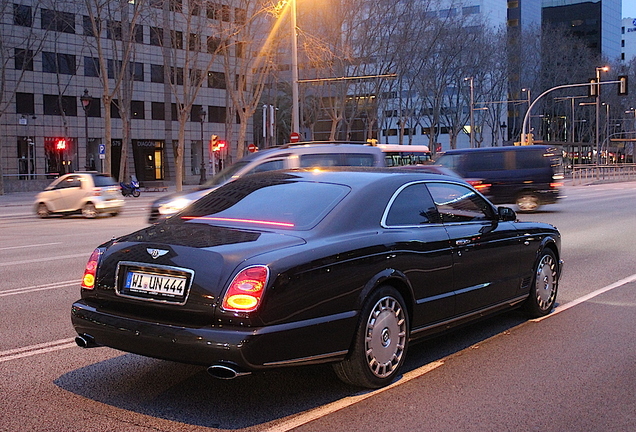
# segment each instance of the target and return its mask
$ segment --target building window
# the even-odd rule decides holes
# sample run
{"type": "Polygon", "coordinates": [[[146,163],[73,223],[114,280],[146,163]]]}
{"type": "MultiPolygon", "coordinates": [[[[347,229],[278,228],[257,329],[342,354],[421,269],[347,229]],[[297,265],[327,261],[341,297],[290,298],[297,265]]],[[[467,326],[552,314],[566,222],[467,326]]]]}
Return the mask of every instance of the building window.
{"type": "Polygon", "coordinates": [[[201,47],[199,35],[195,33],[191,33],[189,36],[188,45],[188,49],[191,51],[201,51],[201,47]]]}
{"type": "Polygon", "coordinates": [[[212,2],[208,2],[206,6],[206,8],[207,18],[215,20],[219,19],[220,15],[220,5],[217,3],[212,2]]]}
{"type": "Polygon", "coordinates": [[[150,27],[150,45],[157,46],[162,46],[163,44],[163,29],[161,28],[154,27],[150,27]]]}
{"type": "MultiPolygon", "coordinates": [[[[83,16],[83,34],[86,36],[96,37],[96,34],[93,27],[93,23],[90,17],[88,16],[83,16]]],[[[96,23],[98,31],[99,31],[99,21],[96,21],[96,23]]]]}
{"type": "Polygon", "coordinates": [[[117,118],[117,119],[121,118],[121,117],[118,104],[118,100],[115,100],[115,99],[111,101],[111,118],[117,118]]]}
{"type": "Polygon", "coordinates": [[[134,81],[139,81],[143,82],[144,80],[144,64],[139,62],[130,63],[131,73],[134,81]]]}
{"type": "Polygon", "coordinates": [[[171,47],[174,48],[179,49],[183,49],[183,33],[179,31],[171,31],[171,47]]]}
{"type": "Polygon", "coordinates": [[[183,85],[184,81],[184,72],[183,68],[177,68],[171,67],[171,83],[174,84],[179,85],[183,85]]]}
{"type": "Polygon", "coordinates": [[[247,13],[246,9],[239,8],[235,8],[235,22],[238,24],[245,24],[247,20],[246,17],[247,17],[247,13]]]}
{"type": "Polygon", "coordinates": [[[222,72],[217,72],[209,71],[208,74],[208,87],[211,88],[222,89],[226,89],[226,85],[225,74],[222,72]]]}
{"type": "Polygon", "coordinates": [[[62,115],[71,116],[77,116],[77,98],[73,96],[45,95],[43,97],[44,115],[54,115],[58,116],[62,115]]]}
{"type": "Polygon", "coordinates": [[[28,27],[32,27],[33,23],[33,15],[31,6],[29,6],[18,4],[14,4],[13,9],[14,25],[28,27]]]}
{"type": "Polygon", "coordinates": [[[154,120],[165,120],[165,104],[162,102],[152,102],[151,105],[151,118],[154,120]]]}
{"type": "Polygon", "coordinates": [[[178,121],[178,112],[176,103],[172,103],[171,106],[171,120],[174,121],[178,121]]]}
{"type": "Polygon", "coordinates": [[[158,65],[152,64],[151,67],[151,82],[156,83],[164,83],[164,66],[162,65],[158,65]]]}
{"type": "Polygon", "coordinates": [[[16,113],[18,114],[35,115],[34,102],[34,94],[30,93],[21,93],[17,92],[16,95],[16,113]]]}
{"type": "Polygon", "coordinates": [[[43,29],[56,31],[73,34],[75,33],[75,17],[73,13],[63,12],[47,9],[41,9],[41,28],[43,29]]]}
{"type": "Polygon", "coordinates": [[[479,5],[476,5],[472,6],[462,7],[462,14],[464,15],[468,15],[479,14],[480,12],[480,7],[479,5]]]}
{"type": "Polygon", "coordinates": [[[215,54],[219,48],[221,42],[220,38],[212,36],[207,37],[207,45],[208,53],[213,54],[215,54]]]}
{"type": "Polygon", "coordinates": [[[182,0],[169,0],[170,2],[169,6],[171,11],[176,12],[182,12],[183,9],[182,0]]]}
{"type": "Polygon", "coordinates": [[[76,75],[76,59],[74,55],[48,52],[43,52],[43,72],[65,74],[72,75],[76,75]]]}
{"type": "Polygon", "coordinates": [[[33,51],[31,50],[20,49],[16,48],[14,51],[15,61],[15,70],[33,71],[33,51]]]}
{"type": "Polygon", "coordinates": [[[93,77],[99,77],[99,59],[91,57],[84,57],[84,76],[93,77]]]}
{"type": "Polygon", "coordinates": [[[209,117],[208,115],[209,122],[215,123],[219,123],[224,124],[226,121],[226,113],[227,111],[225,107],[215,106],[209,106],[208,109],[209,117]]]}
{"type": "Polygon", "coordinates": [[[134,41],[137,43],[143,44],[144,43],[143,26],[141,25],[135,25],[134,28],[134,41]]]}
{"type": "Polygon", "coordinates": [[[120,22],[109,20],[107,23],[107,38],[110,39],[121,41],[122,39],[122,27],[120,22]]]}
{"type": "Polygon", "coordinates": [[[142,101],[133,101],[135,100],[131,101],[131,119],[145,119],[145,115],[144,108],[145,110],[144,102],[142,101]]]}

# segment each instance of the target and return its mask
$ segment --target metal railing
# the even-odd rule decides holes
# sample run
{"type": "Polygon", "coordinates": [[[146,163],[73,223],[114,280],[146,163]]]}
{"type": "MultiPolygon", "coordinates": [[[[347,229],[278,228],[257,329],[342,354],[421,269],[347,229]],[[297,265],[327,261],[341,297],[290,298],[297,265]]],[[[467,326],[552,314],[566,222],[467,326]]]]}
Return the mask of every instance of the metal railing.
{"type": "Polygon", "coordinates": [[[571,168],[572,185],[583,185],[598,182],[611,182],[636,181],[636,164],[631,163],[627,164],[619,164],[589,165],[576,165],[571,168]]]}

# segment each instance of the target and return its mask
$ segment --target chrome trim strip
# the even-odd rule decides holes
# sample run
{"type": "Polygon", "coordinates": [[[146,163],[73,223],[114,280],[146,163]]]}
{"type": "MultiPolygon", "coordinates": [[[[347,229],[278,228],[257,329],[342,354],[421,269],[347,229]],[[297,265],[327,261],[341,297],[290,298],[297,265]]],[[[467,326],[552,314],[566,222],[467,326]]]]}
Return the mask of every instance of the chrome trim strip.
{"type": "Polygon", "coordinates": [[[444,321],[440,322],[416,329],[412,330],[411,334],[413,335],[417,333],[432,329],[437,327],[441,327],[449,324],[476,316],[488,313],[502,307],[506,305],[512,307],[518,304],[526,299],[529,295],[524,295],[497,304],[487,308],[463,315],[444,321]]]}
{"type": "Polygon", "coordinates": [[[287,360],[263,363],[263,366],[276,366],[301,363],[314,361],[326,359],[332,357],[342,356],[347,354],[349,350],[341,350],[343,351],[338,351],[330,353],[313,356],[306,357],[287,360]]]}

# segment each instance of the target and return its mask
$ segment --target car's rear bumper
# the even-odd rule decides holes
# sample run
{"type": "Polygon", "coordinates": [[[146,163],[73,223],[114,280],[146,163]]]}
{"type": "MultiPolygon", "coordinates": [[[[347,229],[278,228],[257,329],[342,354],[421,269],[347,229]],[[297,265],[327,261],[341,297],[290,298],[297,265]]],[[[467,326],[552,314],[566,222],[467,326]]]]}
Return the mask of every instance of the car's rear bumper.
{"type": "Polygon", "coordinates": [[[101,212],[107,212],[120,209],[124,207],[125,203],[124,199],[111,199],[109,200],[103,200],[95,201],[94,205],[97,210],[101,212]]]}
{"type": "Polygon", "coordinates": [[[300,364],[311,364],[342,360],[346,354],[351,343],[357,320],[357,313],[351,312],[307,321],[256,328],[202,327],[191,327],[172,325],[104,312],[81,300],[73,304],[71,314],[72,322],[78,334],[89,336],[96,344],[146,356],[180,362],[209,366],[219,364],[231,364],[245,371],[251,371],[300,364]]]}

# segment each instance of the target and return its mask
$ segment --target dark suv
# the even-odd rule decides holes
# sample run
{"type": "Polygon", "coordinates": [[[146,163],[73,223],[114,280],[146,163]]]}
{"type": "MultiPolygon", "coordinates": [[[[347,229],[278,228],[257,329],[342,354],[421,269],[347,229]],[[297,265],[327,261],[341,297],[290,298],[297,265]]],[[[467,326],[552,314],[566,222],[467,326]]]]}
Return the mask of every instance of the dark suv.
{"type": "Polygon", "coordinates": [[[559,189],[562,185],[563,176],[561,155],[557,148],[547,146],[533,145],[531,146],[503,147],[495,147],[471,149],[459,149],[447,151],[437,159],[436,163],[451,169],[465,178],[479,178],[490,184],[488,196],[494,204],[515,203],[521,212],[529,212],[537,210],[541,205],[555,203],[559,196],[559,189]]]}

